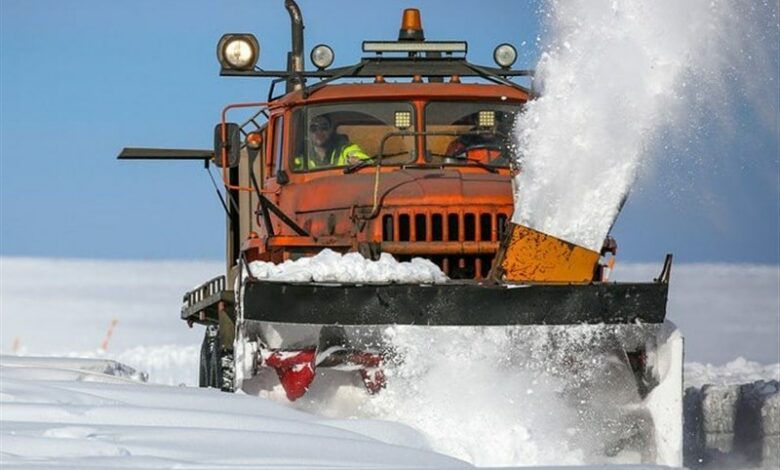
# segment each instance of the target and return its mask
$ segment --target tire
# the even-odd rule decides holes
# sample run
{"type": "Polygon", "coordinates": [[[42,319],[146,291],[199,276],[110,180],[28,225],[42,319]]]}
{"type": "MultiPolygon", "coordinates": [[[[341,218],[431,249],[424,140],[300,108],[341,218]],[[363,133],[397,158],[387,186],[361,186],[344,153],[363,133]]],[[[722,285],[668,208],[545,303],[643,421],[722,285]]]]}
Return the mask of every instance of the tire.
{"type": "Polygon", "coordinates": [[[199,387],[208,388],[216,388],[228,392],[234,392],[234,368],[232,352],[223,350],[220,340],[217,326],[207,326],[202,344],[200,356],[199,379],[199,387]]]}
{"type": "Polygon", "coordinates": [[[222,388],[221,366],[221,347],[219,344],[218,330],[216,326],[208,326],[205,331],[203,343],[201,348],[199,374],[199,386],[206,388],[222,388]]]}

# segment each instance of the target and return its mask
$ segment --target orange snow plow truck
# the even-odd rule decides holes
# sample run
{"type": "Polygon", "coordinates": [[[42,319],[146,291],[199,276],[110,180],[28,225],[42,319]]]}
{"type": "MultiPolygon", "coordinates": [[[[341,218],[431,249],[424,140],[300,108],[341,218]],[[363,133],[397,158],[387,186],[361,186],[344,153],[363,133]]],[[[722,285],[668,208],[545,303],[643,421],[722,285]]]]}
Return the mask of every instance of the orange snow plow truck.
{"type": "Polygon", "coordinates": [[[332,69],[334,51],[323,44],[311,49],[312,71],[305,68],[302,13],[293,0],[284,0],[292,23],[292,45],[286,70],[270,71],[257,67],[259,42],[252,34],[225,34],[216,47],[222,76],[272,79],[265,101],[225,106],[214,132],[215,148],[206,150],[124,148],[118,158],[202,160],[221,169],[226,226],[226,273],[185,294],[181,314],[186,323],[206,325],[201,356],[200,385],[231,391],[244,388],[259,376],[272,377],[291,401],[301,398],[323,372],[351,374],[366,393],[382,393],[393,349],[381,331],[392,324],[420,328],[505,328],[517,337],[518,348],[525,343],[555,348],[548,360],[561,362],[555,373],[579,377],[576,388],[589,387],[591,399],[609,403],[609,418],[619,430],[605,440],[605,456],[636,455],[638,461],[674,465],[682,464],[682,337],[665,318],[671,255],[667,257],[658,279],[643,283],[614,283],[605,278],[617,245],[608,237],[599,253],[514,223],[513,177],[523,170],[512,150],[514,121],[533,92],[516,82],[533,73],[512,68],[518,53],[507,43],[494,50],[495,67],[468,62],[466,41],[426,41],[419,10],[405,9],[397,41],[363,41],[363,59],[352,65],[332,69]],[[257,261],[279,263],[311,257],[327,249],[340,253],[356,252],[372,261],[387,253],[400,262],[422,257],[437,264],[448,280],[429,284],[397,283],[286,281],[255,277],[248,265],[257,261]],[[587,344],[562,341],[574,329],[593,331],[587,344]],[[610,358],[594,366],[593,353],[610,358]],[[625,391],[617,401],[612,392],[618,387],[625,391]]]}

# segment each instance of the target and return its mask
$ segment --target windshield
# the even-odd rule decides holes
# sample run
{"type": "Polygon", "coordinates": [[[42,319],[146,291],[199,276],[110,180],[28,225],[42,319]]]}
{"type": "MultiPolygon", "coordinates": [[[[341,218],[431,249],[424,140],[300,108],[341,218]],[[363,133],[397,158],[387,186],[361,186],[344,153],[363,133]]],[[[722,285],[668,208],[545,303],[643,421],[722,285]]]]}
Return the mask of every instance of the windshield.
{"type": "Polygon", "coordinates": [[[511,147],[512,131],[516,117],[522,109],[520,104],[506,104],[491,102],[472,102],[432,102],[427,104],[425,109],[426,141],[426,155],[429,162],[436,164],[468,164],[474,162],[494,166],[508,166],[512,158],[511,147]]]}
{"type": "Polygon", "coordinates": [[[383,155],[382,165],[398,165],[415,161],[414,137],[391,135],[401,131],[397,124],[409,129],[414,129],[414,111],[410,102],[382,102],[372,103],[360,102],[311,106],[298,108],[293,114],[293,151],[290,164],[291,170],[299,172],[312,171],[354,165],[364,161],[371,161],[376,158],[382,146],[383,155]]]}

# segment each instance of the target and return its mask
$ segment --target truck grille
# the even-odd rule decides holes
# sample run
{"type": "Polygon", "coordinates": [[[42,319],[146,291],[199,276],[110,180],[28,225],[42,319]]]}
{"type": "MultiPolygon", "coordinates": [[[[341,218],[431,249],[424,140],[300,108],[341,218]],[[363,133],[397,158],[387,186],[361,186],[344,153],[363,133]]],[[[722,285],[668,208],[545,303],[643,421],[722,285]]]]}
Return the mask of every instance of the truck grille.
{"type": "Polygon", "coordinates": [[[394,254],[399,260],[404,261],[416,256],[426,257],[438,265],[450,278],[461,279],[467,278],[482,279],[488,275],[495,252],[507,226],[508,214],[501,212],[478,212],[474,211],[452,212],[430,210],[410,211],[388,211],[381,217],[382,229],[382,251],[394,254]]]}

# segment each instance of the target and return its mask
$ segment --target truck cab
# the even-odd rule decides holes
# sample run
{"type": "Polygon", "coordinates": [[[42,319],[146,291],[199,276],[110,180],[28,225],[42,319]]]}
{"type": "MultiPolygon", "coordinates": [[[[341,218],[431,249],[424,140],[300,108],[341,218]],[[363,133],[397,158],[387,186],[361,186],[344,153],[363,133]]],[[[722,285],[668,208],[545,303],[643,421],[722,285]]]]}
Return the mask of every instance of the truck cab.
{"type": "Polygon", "coordinates": [[[419,255],[433,260],[451,277],[485,279],[513,207],[511,179],[513,161],[511,135],[514,119],[528,97],[524,92],[496,85],[449,83],[370,83],[326,86],[306,99],[297,91],[269,104],[267,123],[255,130],[262,145],[254,158],[247,152],[238,158],[231,185],[238,202],[238,240],[229,257],[278,262],[315,254],[326,247],[338,251],[357,251],[374,260],[384,251],[403,261],[419,255]],[[331,154],[349,145],[359,156],[321,161],[317,155],[317,140],[325,135],[333,142],[331,154]],[[267,216],[263,205],[274,204],[290,221],[269,210],[267,216]]]}

